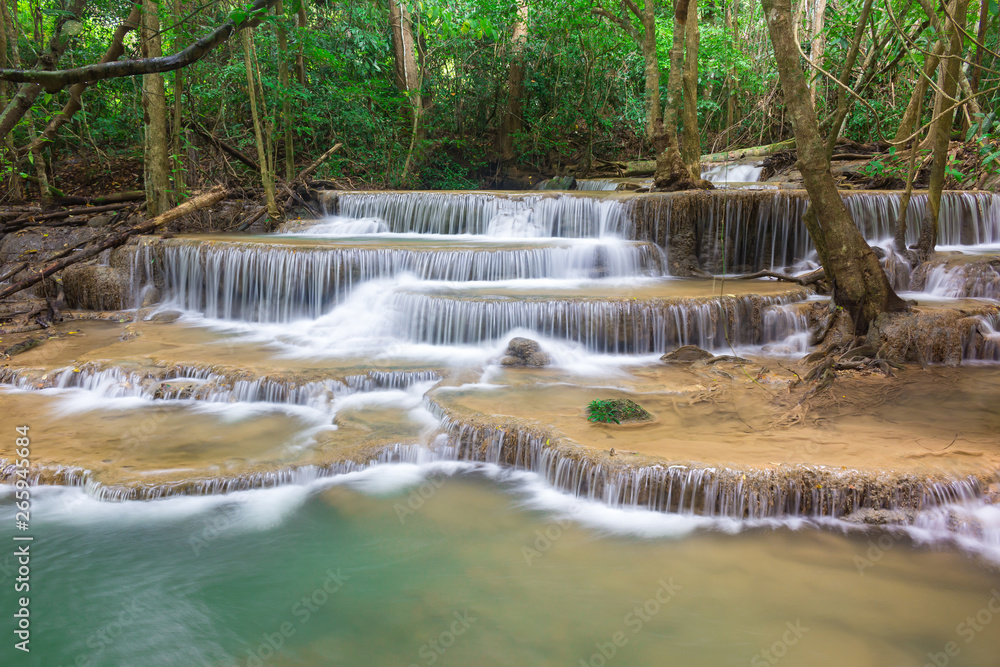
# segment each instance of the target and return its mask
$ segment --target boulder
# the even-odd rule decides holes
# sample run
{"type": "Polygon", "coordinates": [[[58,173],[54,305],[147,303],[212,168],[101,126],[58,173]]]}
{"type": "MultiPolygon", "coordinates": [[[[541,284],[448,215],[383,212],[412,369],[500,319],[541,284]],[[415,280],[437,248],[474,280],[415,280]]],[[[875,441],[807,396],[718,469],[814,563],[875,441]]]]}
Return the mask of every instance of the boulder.
{"type": "Polygon", "coordinates": [[[685,345],[663,355],[660,359],[665,363],[686,364],[713,358],[714,355],[694,345],[685,345]]]}
{"type": "Polygon", "coordinates": [[[536,185],[534,189],[539,190],[575,190],[577,186],[576,178],[570,176],[558,176],[553,178],[542,181],[536,185]]]}
{"type": "Polygon", "coordinates": [[[131,295],[129,279],[127,274],[108,265],[92,264],[78,264],[67,267],[62,273],[62,280],[67,307],[91,310],[116,310],[130,307],[131,295]]]}
{"type": "Polygon", "coordinates": [[[551,359],[549,355],[541,351],[539,343],[531,339],[516,337],[510,340],[505,355],[501,360],[501,365],[517,367],[522,366],[540,367],[551,364],[551,359]]]}

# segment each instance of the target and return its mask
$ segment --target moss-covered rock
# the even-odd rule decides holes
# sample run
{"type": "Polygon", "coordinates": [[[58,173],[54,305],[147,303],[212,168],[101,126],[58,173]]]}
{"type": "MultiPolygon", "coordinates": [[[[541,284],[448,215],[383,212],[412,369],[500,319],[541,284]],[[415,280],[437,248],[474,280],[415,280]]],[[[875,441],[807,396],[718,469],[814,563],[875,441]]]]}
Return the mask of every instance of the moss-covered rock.
{"type": "Polygon", "coordinates": [[[620,424],[651,421],[654,416],[630,399],[598,399],[591,402],[588,406],[588,420],[603,423],[616,423],[620,424]]]}

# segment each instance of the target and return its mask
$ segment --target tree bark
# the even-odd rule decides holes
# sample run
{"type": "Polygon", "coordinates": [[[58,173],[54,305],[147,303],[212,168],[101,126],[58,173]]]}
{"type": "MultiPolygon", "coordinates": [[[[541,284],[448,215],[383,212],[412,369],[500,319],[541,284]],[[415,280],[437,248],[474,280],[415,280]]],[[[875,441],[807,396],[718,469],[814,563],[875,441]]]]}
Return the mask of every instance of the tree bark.
{"type": "Polygon", "coordinates": [[[282,88],[282,122],[284,137],[285,171],[285,181],[291,181],[294,176],[294,151],[290,100],[288,90],[290,83],[287,36],[283,21],[284,13],[282,0],[278,0],[275,6],[275,13],[279,19],[277,30],[279,81],[282,88]]]}
{"type": "Polygon", "coordinates": [[[514,157],[514,136],[522,129],[522,109],[525,73],[525,46],[527,39],[528,6],[525,0],[518,0],[516,17],[511,40],[511,57],[507,79],[507,103],[502,123],[500,124],[499,151],[502,160],[509,163],[514,157]]]}
{"type": "Polygon", "coordinates": [[[303,33],[307,26],[306,0],[299,0],[297,16],[298,38],[298,45],[296,59],[296,73],[299,84],[304,87],[307,85],[306,69],[304,55],[304,42],[303,33]]]}
{"type": "Polygon", "coordinates": [[[940,116],[931,126],[930,137],[933,153],[928,190],[928,204],[922,224],[917,250],[919,256],[924,259],[933,252],[938,240],[940,204],[948,158],[948,150],[955,111],[954,104],[957,92],[964,46],[962,33],[964,29],[969,0],[952,0],[949,6],[950,17],[946,24],[942,39],[948,42],[947,50],[939,70],[939,85],[942,110],[940,116]]]}
{"type": "MultiPolygon", "coordinates": [[[[850,83],[850,74],[859,53],[861,40],[868,22],[872,4],[872,0],[865,0],[855,32],[852,44],[844,64],[840,78],[840,82],[845,86],[850,83]]],[[[846,90],[842,87],[838,87],[837,94],[837,107],[827,139],[827,153],[828,159],[832,154],[849,109],[846,90]]],[[[815,99],[815,86],[812,90],[813,100],[815,99]]],[[[821,0],[825,8],[825,0],[821,0]]]]}
{"type": "Polygon", "coordinates": [[[255,141],[263,186],[269,215],[276,218],[279,213],[276,197],[274,174],[265,145],[262,120],[258,108],[258,83],[253,64],[252,49],[252,34],[246,31],[241,34],[245,59],[248,94],[255,137],[255,141]]]}
{"type": "Polygon", "coordinates": [[[820,135],[815,110],[809,99],[809,89],[799,63],[799,55],[794,35],[789,0],[762,0],[787,110],[791,118],[798,152],[798,165],[810,198],[810,204],[805,216],[805,223],[815,245],[827,276],[831,279],[834,290],[834,301],[851,315],[858,335],[865,333],[873,320],[882,312],[906,309],[905,303],[895,294],[877,258],[854,223],[835,185],[826,154],[825,143],[820,135]]]}
{"type": "Polygon", "coordinates": [[[658,148],[658,153],[669,145],[676,145],[677,141],[678,115],[678,110],[682,88],[683,68],[683,57],[688,7],[688,0],[676,0],[672,44],[670,51],[670,67],[668,76],[667,97],[663,114],[665,144],[658,148]]]}
{"type": "Polygon", "coordinates": [[[701,177],[700,158],[701,153],[697,108],[698,96],[698,55],[700,36],[698,24],[698,11],[697,0],[689,0],[687,15],[688,19],[685,37],[686,49],[683,79],[683,131],[682,154],[684,161],[693,177],[701,177]]]}
{"type": "MultiPolygon", "coordinates": [[[[162,74],[155,73],[143,75],[143,102],[146,117],[144,162],[145,178],[145,187],[147,194],[147,213],[151,215],[159,215],[170,208],[170,181],[165,86],[162,74]]],[[[162,44],[160,32],[159,5],[158,0],[143,0],[143,11],[141,37],[143,52],[147,58],[159,58],[162,54],[162,44]]]]}
{"type": "Polygon", "coordinates": [[[894,139],[895,142],[903,142],[913,131],[914,123],[920,119],[920,111],[923,107],[923,100],[926,94],[931,78],[938,66],[940,56],[944,53],[945,44],[939,40],[935,44],[930,55],[926,56],[922,73],[914,84],[914,89],[894,139]]]}

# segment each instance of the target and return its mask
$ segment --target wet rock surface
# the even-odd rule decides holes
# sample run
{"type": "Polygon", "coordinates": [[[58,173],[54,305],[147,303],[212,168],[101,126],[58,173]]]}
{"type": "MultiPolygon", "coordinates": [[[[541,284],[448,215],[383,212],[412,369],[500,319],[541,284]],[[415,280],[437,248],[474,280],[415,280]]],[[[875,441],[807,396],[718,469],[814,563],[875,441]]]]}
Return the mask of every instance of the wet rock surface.
{"type": "Polygon", "coordinates": [[[694,345],[684,345],[661,356],[660,360],[666,363],[679,364],[690,364],[695,362],[713,359],[714,355],[694,345]]]}
{"type": "Polygon", "coordinates": [[[500,361],[501,365],[511,367],[541,367],[551,364],[551,357],[546,353],[542,351],[538,342],[533,340],[521,337],[514,337],[509,343],[505,355],[500,361]]]}

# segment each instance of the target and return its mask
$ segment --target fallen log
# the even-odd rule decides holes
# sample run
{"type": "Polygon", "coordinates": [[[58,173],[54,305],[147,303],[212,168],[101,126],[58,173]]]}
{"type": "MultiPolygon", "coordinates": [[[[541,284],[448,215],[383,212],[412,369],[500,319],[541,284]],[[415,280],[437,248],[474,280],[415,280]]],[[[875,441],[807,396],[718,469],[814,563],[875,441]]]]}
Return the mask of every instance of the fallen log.
{"type": "Polygon", "coordinates": [[[89,197],[70,196],[59,198],[56,203],[61,206],[80,205],[96,206],[119,203],[141,201],[145,200],[146,195],[145,191],[126,191],[105,196],[89,197]]]}
{"type": "Polygon", "coordinates": [[[219,150],[226,153],[256,172],[260,172],[259,164],[238,149],[223,141],[212,133],[194,123],[189,124],[195,131],[199,135],[211,143],[219,150]]]}
{"type": "Polygon", "coordinates": [[[825,279],[825,270],[821,268],[806,274],[799,276],[792,276],[768,270],[763,270],[753,273],[735,276],[736,279],[747,280],[767,277],[783,281],[790,282],[804,286],[814,284],[825,279]]]}
{"type": "MultiPolygon", "coordinates": [[[[36,284],[55,273],[69,266],[96,256],[105,250],[123,245],[133,236],[148,233],[181,217],[221,201],[227,194],[226,188],[219,186],[187,201],[144,223],[109,236],[95,245],[84,249],[78,253],[57,261],[46,260],[48,264],[45,268],[35,271],[32,276],[0,290],[0,300],[36,284]]],[[[66,251],[62,251],[53,257],[64,255],[66,251]]]]}

